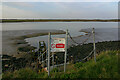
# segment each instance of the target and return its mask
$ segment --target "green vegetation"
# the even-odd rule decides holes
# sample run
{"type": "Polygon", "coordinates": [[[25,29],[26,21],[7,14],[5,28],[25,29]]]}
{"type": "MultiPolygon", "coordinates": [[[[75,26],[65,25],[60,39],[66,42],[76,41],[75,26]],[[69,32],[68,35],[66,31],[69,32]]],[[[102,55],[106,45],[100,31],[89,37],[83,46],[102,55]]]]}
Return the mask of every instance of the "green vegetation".
{"type": "MultiPolygon", "coordinates": [[[[37,56],[37,53],[33,52],[24,53],[24,52],[18,54],[22,56],[23,57],[17,58],[5,55],[2,57],[4,58],[2,66],[3,66],[3,79],[7,78],[72,78],[70,79],[77,78],[120,78],[119,76],[120,76],[118,72],[118,53],[120,53],[120,49],[118,45],[119,43],[120,45],[120,41],[111,41],[107,42],[107,41],[105,42],[100,42],[96,43],[97,59],[97,63],[94,62],[93,55],[92,56],[91,55],[89,60],[81,61],[81,59],[82,59],[88,55],[93,48],[93,44],[92,43],[75,46],[74,45],[68,49],[68,56],[67,61],[71,62],[71,63],[67,65],[67,69],[65,74],[63,71],[64,71],[64,67],[63,66],[57,67],[52,70],[50,74],[50,77],[47,76],[47,72],[45,72],[43,68],[38,68],[40,69],[42,69],[38,72],[36,60],[37,56]],[[72,58],[70,57],[73,56],[72,58]],[[10,59],[8,60],[5,59],[10,59]]],[[[55,60],[55,64],[59,64],[63,63],[64,58],[64,54],[60,53],[56,53],[58,54],[55,54],[55,58],[57,55],[57,58],[55,60]]],[[[26,49],[25,48],[25,47],[20,49],[26,49]]]]}
{"type": "Polygon", "coordinates": [[[120,21],[120,20],[116,19],[2,19],[2,23],[7,22],[116,22],[120,21]]]}
{"type": "MultiPolygon", "coordinates": [[[[40,36],[48,35],[48,33],[34,33],[32,34],[28,34],[23,36],[15,37],[17,38],[13,38],[11,39],[16,40],[17,39],[18,40],[22,40],[28,38],[40,36]]],[[[62,31],[60,32],[51,32],[52,35],[60,34],[64,34],[66,33],[62,31]]]]}
{"type": "MultiPolygon", "coordinates": [[[[84,63],[80,62],[72,65],[74,65],[74,66],[68,70],[67,71],[66,73],[63,72],[51,73],[51,78],[68,78],[72,79],[77,78],[120,78],[120,75],[118,71],[118,53],[120,53],[120,51],[103,51],[105,52],[101,52],[99,56],[97,56],[97,63],[94,62],[94,59],[91,60],[84,63]]],[[[72,64],[68,65],[68,67],[71,66],[71,65],[72,64]]]]}
{"type": "Polygon", "coordinates": [[[21,52],[26,52],[36,49],[36,47],[30,46],[23,46],[25,47],[20,47],[17,49],[21,52]]]}
{"type": "Polygon", "coordinates": [[[4,74],[3,73],[3,78],[8,78],[6,79],[15,78],[25,78],[23,79],[31,78],[37,78],[38,74],[34,71],[29,68],[23,68],[25,69],[21,69],[13,72],[14,73],[8,72],[4,74]]]}
{"type": "Polygon", "coordinates": [[[57,68],[53,69],[50,74],[50,77],[47,76],[47,72],[41,72],[37,73],[37,72],[29,68],[25,68],[18,70],[17,70],[13,72],[7,72],[3,73],[3,80],[5,79],[18,78],[25,78],[23,79],[32,78],[49,78],[47,79],[53,78],[64,79],[62,78],[69,79],[84,78],[120,78],[120,74],[118,72],[118,53],[120,53],[120,50],[111,51],[113,50],[109,51],[104,51],[100,53],[101,54],[97,56],[97,61],[95,64],[94,59],[92,59],[84,63],[80,62],[75,64],[71,64],[67,65],[67,70],[65,74],[63,71],[60,72],[59,73],[57,68]]]}
{"type": "Polygon", "coordinates": [[[17,41],[13,44],[16,45],[23,44],[27,44],[28,42],[23,41],[25,40],[20,40],[18,41],[17,41]]]}

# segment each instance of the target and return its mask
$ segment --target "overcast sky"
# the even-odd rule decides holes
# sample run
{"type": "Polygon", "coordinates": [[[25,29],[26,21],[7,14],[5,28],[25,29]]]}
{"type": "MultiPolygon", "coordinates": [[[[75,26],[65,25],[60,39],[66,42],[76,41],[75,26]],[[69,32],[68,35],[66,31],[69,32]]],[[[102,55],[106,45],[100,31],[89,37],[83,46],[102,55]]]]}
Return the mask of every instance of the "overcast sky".
{"type": "Polygon", "coordinates": [[[2,5],[2,18],[30,18],[28,19],[33,18],[31,19],[36,18],[48,18],[52,19],[57,18],[76,18],[78,19],[87,18],[89,19],[98,18],[102,19],[101,18],[109,19],[107,18],[117,18],[118,16],[118,2],[3,2],[2,5]]]}
{"type": "Polygon", "coordinates": [[[118,2],[120,0],[0,0],[3,2],[118,2]]]}

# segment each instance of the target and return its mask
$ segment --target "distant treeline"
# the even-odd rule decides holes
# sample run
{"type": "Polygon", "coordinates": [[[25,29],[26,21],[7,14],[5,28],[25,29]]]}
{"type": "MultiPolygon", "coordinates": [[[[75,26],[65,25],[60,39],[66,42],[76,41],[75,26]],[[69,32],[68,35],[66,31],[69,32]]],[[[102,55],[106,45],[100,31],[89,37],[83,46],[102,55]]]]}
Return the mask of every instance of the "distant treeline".
{"type": "Polygon", "coordinates": [[[1,19],[0,22],[4,23],[5,22],[119,22],[120,20],[120,19],[1,19]]]}

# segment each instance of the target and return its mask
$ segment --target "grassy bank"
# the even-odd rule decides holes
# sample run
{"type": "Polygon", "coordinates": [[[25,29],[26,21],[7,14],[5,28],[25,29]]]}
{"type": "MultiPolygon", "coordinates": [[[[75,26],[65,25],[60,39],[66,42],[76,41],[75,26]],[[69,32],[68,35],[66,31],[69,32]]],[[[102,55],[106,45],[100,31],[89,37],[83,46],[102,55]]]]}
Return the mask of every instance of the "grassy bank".
{"type": "Polygon", "coordinates": [[[120,20],[116,19],[2,19],[2,23],[9,22],[116,22],[120,21],[120,20]]]}
{"type": "MultiPolygon", "coordinates": [[[[103,51],[105,52],[101,52],[99,56],[97,56],[97,61],[95,64],[94,59],[91,60],[85,63],[81,63],[81,62],[74,64],[74,67],[70,69],[65,73],[61,72],[62,73],[56,72],[58,73],[52,73],[55,75],[51,75],[51,78],[68,78],[72,79],[77,78],[120,78],[120,76],[118,70],[118,53],[120,53],[120,51],[103,51]]],[[[72,65],[67,65],[70,66],[72,65]]]]}
{"type": "Polygon", "coordinates": [[[100,53],[101,54],[97,56],[97,61],[95,64],[94,59],[92,59],[84,63],[80,62],[75,64],[71,64],[67,65],[67,70],[65,74],[62,70],[62,72],[59,72],[58,68],[53,69],[50,74],[50,77],[48,77],[46,72],[42,71],[38,73],[33,70],[29,68],[25,68],[12,72],[7,72],[3,73],[3,80],[5,79],[18,78],[25,78],[23,79],[32,78],[41,78],[41,79],[45,78],[52,79],[50,78],[64,79],[62,78],[70,79],[85,78],[120,78],[120,75],[118,71],[118,53],[120,53],[120,50],[117,50],[113,51],[104,51],[100,53]]]}

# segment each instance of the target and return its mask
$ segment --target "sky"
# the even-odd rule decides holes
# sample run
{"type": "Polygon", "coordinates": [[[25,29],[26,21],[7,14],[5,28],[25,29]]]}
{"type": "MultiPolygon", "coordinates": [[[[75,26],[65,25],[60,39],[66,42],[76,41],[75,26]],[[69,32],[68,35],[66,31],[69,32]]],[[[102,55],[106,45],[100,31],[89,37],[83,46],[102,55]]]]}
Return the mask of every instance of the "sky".
{"type": "Polygon", "coordinates": [[[3,2],[118,2],[120,0],[0,0],[3,2]]]}
{"type": "MultiPolygon", "coordinates": [[[[24,19],[22,18],[27,19],[57,19],[55,18],[60,19],[64,18],[67,19],[71,18],[74,19],[105,19],[114,18],[118,18],[118,2],[112,2],[112,0],[108,0],[111,2],[103,2],[105,1],[101,2],[72,2],[73,0],[70,0],[71,2],[59,2],[61,0],[57,0],[58,2],[26,2],[28,1],[24,2],[14,2],[15,1],[11,2],[8,1],[10,0],[6,0],[0,4],[1,6],[2,4],[2,13],[1,17],[4,19],[17,19],[15,18],[20,19],[24,19]]],[[[46,1],[48,0],[44,0],[46,1]]],[[[86,0],[88,1],[90,0],[86,0]]]]}

